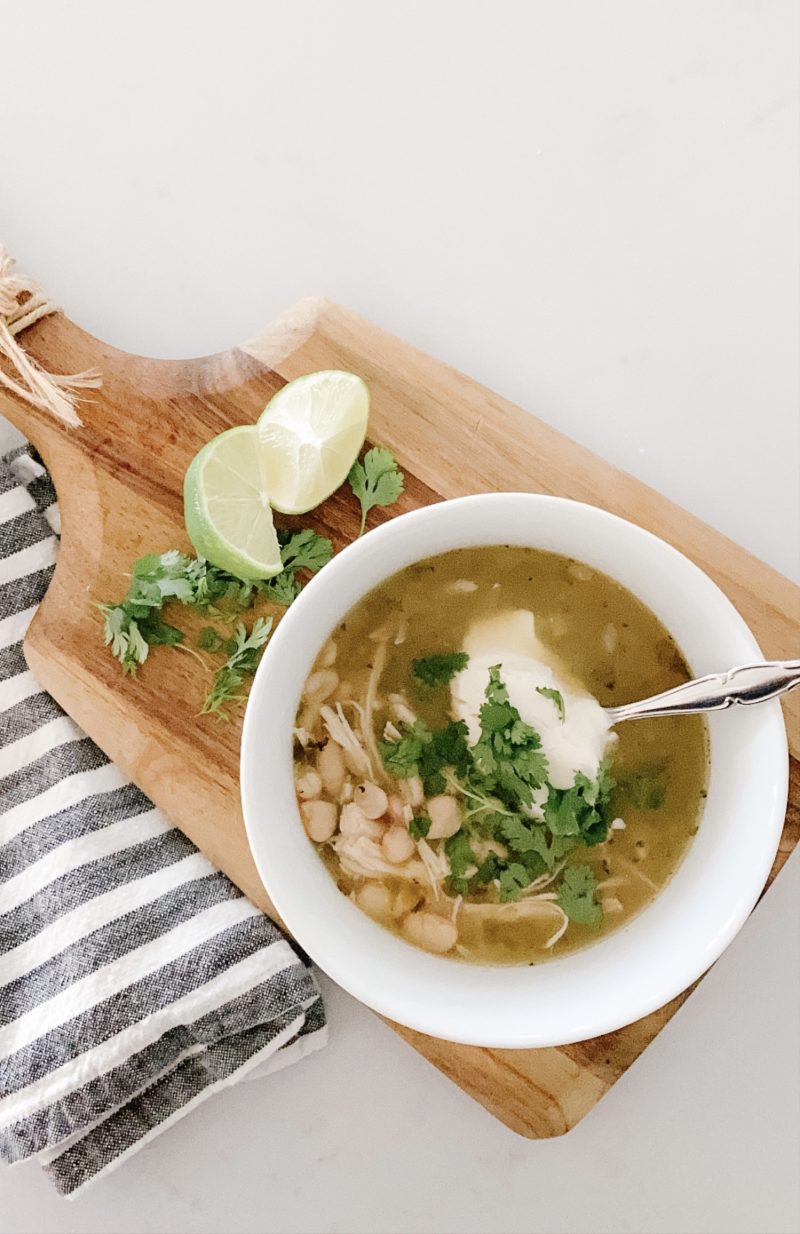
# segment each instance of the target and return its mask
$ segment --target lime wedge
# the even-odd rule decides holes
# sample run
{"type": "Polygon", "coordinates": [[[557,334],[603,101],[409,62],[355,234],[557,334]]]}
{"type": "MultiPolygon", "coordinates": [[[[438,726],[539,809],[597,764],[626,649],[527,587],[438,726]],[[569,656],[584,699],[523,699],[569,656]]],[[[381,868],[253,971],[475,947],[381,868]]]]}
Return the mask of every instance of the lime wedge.
{"type": "Polygon", "coordinates": [[[253,426],[240,426],[229,430],[216,437],[200,450],[187,471],[184,483],[184,507],[186,528],[196,552],[218,567],[244,579],[252,580],[272,577],[282,570],[280,550],[260,462],[261,454],[257,429],[253,426]]]}
{"type": "Polygon", "coordinates": [[[272,506],[282,514],[302,514],[317,506],[343,483],[363,443],[366,433],[370,404],[369,391],[363,380],[353,373],[333,370],[316,372],[291,381],[273,397],[259,419],[257,427],[262,448],[262,467],[272,506]]]}

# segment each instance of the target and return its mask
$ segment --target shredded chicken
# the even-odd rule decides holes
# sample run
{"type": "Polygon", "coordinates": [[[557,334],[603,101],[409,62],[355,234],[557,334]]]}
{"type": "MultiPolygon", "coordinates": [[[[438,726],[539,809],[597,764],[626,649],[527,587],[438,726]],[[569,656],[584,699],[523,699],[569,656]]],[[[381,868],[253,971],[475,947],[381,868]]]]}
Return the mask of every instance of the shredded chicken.
{"type": "Polygon", "coordinates": [[[491,853],[503,860],[508,859],[508,850],[506,846],[500,842],[494,839],[486,839],[475,841],[472,846],[472,849],[478,861],[482,863],[491,853]]]}
{"type": "Polygon", "coordinates": [[[489,920],[498,918],[502,920],[531,916],[541,913],[554,913],[560,918],[559,926],[543,945],[545,949],[551,949],[567,930],[569,923],[567,915],[557,902],[556,893],[545,893],[537,896],[500,904],[463,902],[459,910],[464,917],[489,920]]]}
{"type": "Polygon", "coordinates": [[[378,684],[386,662],[387,654],[387,644],[385,640],[377,646],[368,682],[364,706],[362,729],[362,735],[364,742],[377,773],[383,777],[383,767],[374,734],[373,714],[375,709],[378,684]]]}
{"type": "Polygon", "coordinates": [[[563,861],[551,871],[546,872],[534,879],[522,894],[523,896],[538,895],[546,887],[552,883],[560,874],[567,862],[563,861]]]}
{"type": "Polygon", "coordinates": [[[620,856],[616,856],[616,861],[625,868],[637,877],[656,893],[660,890],[657,884],[646,875],[632,862],[620,856]]]}
{"type": "Polygon", "coordinates": [[[431,847],[425,839],[418,839],[417,844],[417,850],[427,873],[435,899],[441,895],[441,883],[450,873],[449,862],[443,850],[437,853],[431,847]]]}
{"type": "Polygon", "coordinates": [[[563,919],[559,927],[549,939],[544,944],[544,949],[551,949],[557,943],[567,930],[569,925],[569,919],[564,911],[561,907],[553,903],[552,907],[560,913],[563,919]]]}
{"type": "Polygon", "coordinates": [[[534,915],[541,911],[547,911],[555,905],[556,893],[544,893],[536,896],[501,903],[465,901],[462,905],[461,911],[463,915],[478,918],[485,918],[498,917],[502,919],[520,916],[534,915]]]}
{"type": "Polygon", "coordinates": [[[388,700],[390,711],[394,719],[399,722],[407,725],[412,726],[417,722],[417,716],[411,708],[403,695],[399,693],[392,693],[388,695],[388,700]]]}
{"type": "Polygon", "coordinates": [[[329,736],[344,750],[350,754],[354,764],[367,775],[372,778],[374,774],[370,759],[360,742],[346,717],[341,703],[337,702],[334,708],[328,705],[323,705],[320,712],[329,736]]]}
{"type": "Polygon", "coordinates": [[[426,866],[421,860],[412,858],[401,864],[394,864],[387,861],[383,854],[379,843],[364,835],[354,837],[337,835],[331,843],[344,872],[352,876],[373,879],[381,877],[389,877],[406,880],[424,885],[429,881],[429,874],[426,866]]]}

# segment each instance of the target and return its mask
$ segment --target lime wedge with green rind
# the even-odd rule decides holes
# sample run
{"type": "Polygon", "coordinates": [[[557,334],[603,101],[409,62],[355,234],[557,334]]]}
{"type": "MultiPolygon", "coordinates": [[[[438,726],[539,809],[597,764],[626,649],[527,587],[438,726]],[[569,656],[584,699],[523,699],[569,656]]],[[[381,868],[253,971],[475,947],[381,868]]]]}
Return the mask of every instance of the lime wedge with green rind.
{"type": "Polygon", "coordinates": [[[196,552],[214,565],[242,579],[254,580],[272,577],[281,571],[282,564],[262,462],[263,455],[256,426],[240,426],[229,430],[216,437],[200,450],[187,471],[184,483],[184,511],[187,532],[196,552]]]}
{"type": "Polygon", "coordinates": [[[370,406],[369,391],[364,381],[354,373],[327,369],[299,377],[278,391],[260,416],[257,427],[262,451],[261,463],[266,487],[273,508],[284,514],[302,514],[318,506],[343,483],[365,440],[370,406]]]}

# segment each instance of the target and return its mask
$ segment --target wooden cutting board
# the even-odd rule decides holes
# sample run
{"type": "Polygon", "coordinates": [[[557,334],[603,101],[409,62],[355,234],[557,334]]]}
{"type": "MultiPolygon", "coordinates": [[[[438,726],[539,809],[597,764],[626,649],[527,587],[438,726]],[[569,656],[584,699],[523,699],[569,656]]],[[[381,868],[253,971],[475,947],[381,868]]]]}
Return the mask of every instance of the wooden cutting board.
{"type": "MultiPolygon", "coordinates": [[[[189,547],[182,521],[182,479],[189,461],[205,440],[233,425],[254,420],[272,394],[288,380],[317,369],[342,368],[358,372],[372,392],[371,439],[392,448],[407,476],[406,493],[391,511],[374,511],[369,524],[432,501],[483,491],[521,490],[566,496],[604,507],[668,539],[710,573],[738,608],[770,658],[796,658],[800,644],[800,589],[729,540],[645,486],[479,385],[334,304],[316,299],[302,301],[250,343],[220,355],[183,362],[158,361],[127,355],[91,337],[59,314],[43,320],[21,335],[22,345],[50,371],[66,373],[98,367],[104,384],[79,406],[83,424],[74,430],[0,392],[0,409],[37,445],[52,473],[60,499],[63,539],[55,577],[26,638],[26,655],[37,678],[116,763],[258,904],[270,908],[249,852],[240,812],[237,763],[242,718],[225,725],[195,716],[209,681],[192,658],[158,647],[136,678],[125,678],[101,644],[100,618],[90,601],[122,598],[131,561],[147,552],[189,547]]],[[[398,1028],[403,1037],[508,1126],[530,1138],[564,1134],[590,1110],[659,1032],[689,994],[685,994],[656,1013],[612,1035],[559,1049],[508,1051],[459,1046],[398,1028]]],[[[789,813],[772,879],[800,836],[800,692],[785,705],[793,756],[789,813]]],[[[356,502],[342,491],[302,522],[330,536],[339,549],[357,530],[356,502]]]]}

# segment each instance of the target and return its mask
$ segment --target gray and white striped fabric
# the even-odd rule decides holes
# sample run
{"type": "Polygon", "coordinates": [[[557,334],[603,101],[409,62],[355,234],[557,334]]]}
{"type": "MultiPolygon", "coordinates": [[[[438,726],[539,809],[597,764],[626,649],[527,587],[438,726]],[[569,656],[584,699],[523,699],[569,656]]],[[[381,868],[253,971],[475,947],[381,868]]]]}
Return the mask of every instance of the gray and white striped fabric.
{"type": "Polygon", "coordinates": [[[24,660],[21,640],[50,579],[57,550],[58,512],[50,479],[32,452],[19,449],[0,462],[0,1159],[12,1164],[37,1155],[61,1193],[71,1194],[108,1171],[218,1088],[283,1067],[325,1044],[324,1007],[313,974],[275,925],[260,912],[169,823],[37,685],[24,660]]]}

